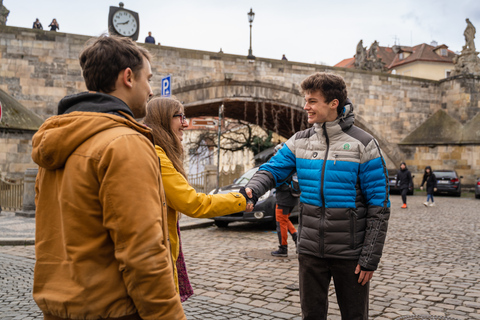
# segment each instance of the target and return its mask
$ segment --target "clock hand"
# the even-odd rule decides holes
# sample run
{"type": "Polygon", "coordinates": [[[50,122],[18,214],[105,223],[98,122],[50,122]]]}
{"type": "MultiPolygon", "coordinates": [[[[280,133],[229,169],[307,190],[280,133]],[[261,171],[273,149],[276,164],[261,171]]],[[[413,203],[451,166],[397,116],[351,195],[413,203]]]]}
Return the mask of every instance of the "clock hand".
{"type": "Polygon", "coordinates": [[[130,22],[129,21],[128,19],[126,22],[118,23],[120,25],[124,25],[130,22]]]}

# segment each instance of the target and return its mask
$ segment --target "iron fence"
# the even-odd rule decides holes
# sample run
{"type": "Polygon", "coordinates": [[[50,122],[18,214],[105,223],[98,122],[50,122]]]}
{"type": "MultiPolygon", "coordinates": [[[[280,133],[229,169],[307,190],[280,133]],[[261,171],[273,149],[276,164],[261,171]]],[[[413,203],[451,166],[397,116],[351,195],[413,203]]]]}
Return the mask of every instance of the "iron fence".
{"type": "Polygon", "coordinates": [[[24,182],[23,178],[16,180],[5,180],[0,177],[0,205],[4,211],[14,211],[21,210],[23,205],[24,186],[24,182]]]}

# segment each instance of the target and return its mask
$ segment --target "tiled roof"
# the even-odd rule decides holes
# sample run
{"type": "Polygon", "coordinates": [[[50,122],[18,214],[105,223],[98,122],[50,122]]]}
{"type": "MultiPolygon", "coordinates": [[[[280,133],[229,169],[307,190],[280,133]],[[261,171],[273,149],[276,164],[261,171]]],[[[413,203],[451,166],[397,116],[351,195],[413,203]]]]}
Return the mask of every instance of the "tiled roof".
{"type": "Polygon", "coordinates": [[[452,51],[447,49],[448,47],[445,45],[436,46],[436,47],[424,43],[413,47],[401,47],[401,52],[412,52],[409,56],[401,60],[400,61],[398,53],[388,67],[390,69],[394,68],[398,66],[403,65],[417,61],[424,61],[446,63],[453,63],[453,58],[455,57],[455,53],[452,51]],[[447,56],[442,56],[436,53],[435,50],[443,48],[447,50],[447,56]]]}
{"type": "Polygon", "coordinates": [[[336,67],[349,68],[353,68],[354,66],[355,59],[353,56],[352,58],[348,58],[343,60],[335,65],[333,66],[336,67]]]}

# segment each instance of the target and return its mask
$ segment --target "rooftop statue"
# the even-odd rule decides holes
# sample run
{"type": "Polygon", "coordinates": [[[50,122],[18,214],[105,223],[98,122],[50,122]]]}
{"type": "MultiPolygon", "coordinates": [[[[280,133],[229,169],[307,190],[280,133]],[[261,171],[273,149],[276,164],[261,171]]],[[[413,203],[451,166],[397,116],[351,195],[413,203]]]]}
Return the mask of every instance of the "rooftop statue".
{"type": "Polygon", "coordinates": [[[0,25],[6,25],[7,17],[8,16],[10,11],[4,6],[3,5],[3,0],[0,0],[0,25]]]}
{"type": "Polygon", "coordinates": [[[466,22],[467,22],[467,26],[464,32],[465,39],[466,43],[462,51],[470,51],[475,52],[475,44],[474,42],[476,30],[474,26],[467,17],[466,22]]]}

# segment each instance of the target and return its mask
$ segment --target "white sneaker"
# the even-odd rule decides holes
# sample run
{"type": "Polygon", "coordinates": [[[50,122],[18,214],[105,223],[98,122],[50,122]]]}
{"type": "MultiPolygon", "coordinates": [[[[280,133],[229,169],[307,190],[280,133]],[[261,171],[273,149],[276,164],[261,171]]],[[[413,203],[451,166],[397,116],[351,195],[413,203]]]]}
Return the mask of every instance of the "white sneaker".
{"type": "Polygon", "coordinates": [[[426,206],[428,206],[428,202],[426,202],[422,203],[426,206]]]}
{"type": "Polygon", "coordinates": [[[428,205],[432,207],[435,206],[435,203],[431,203],[431,204],[428,205]]]}

